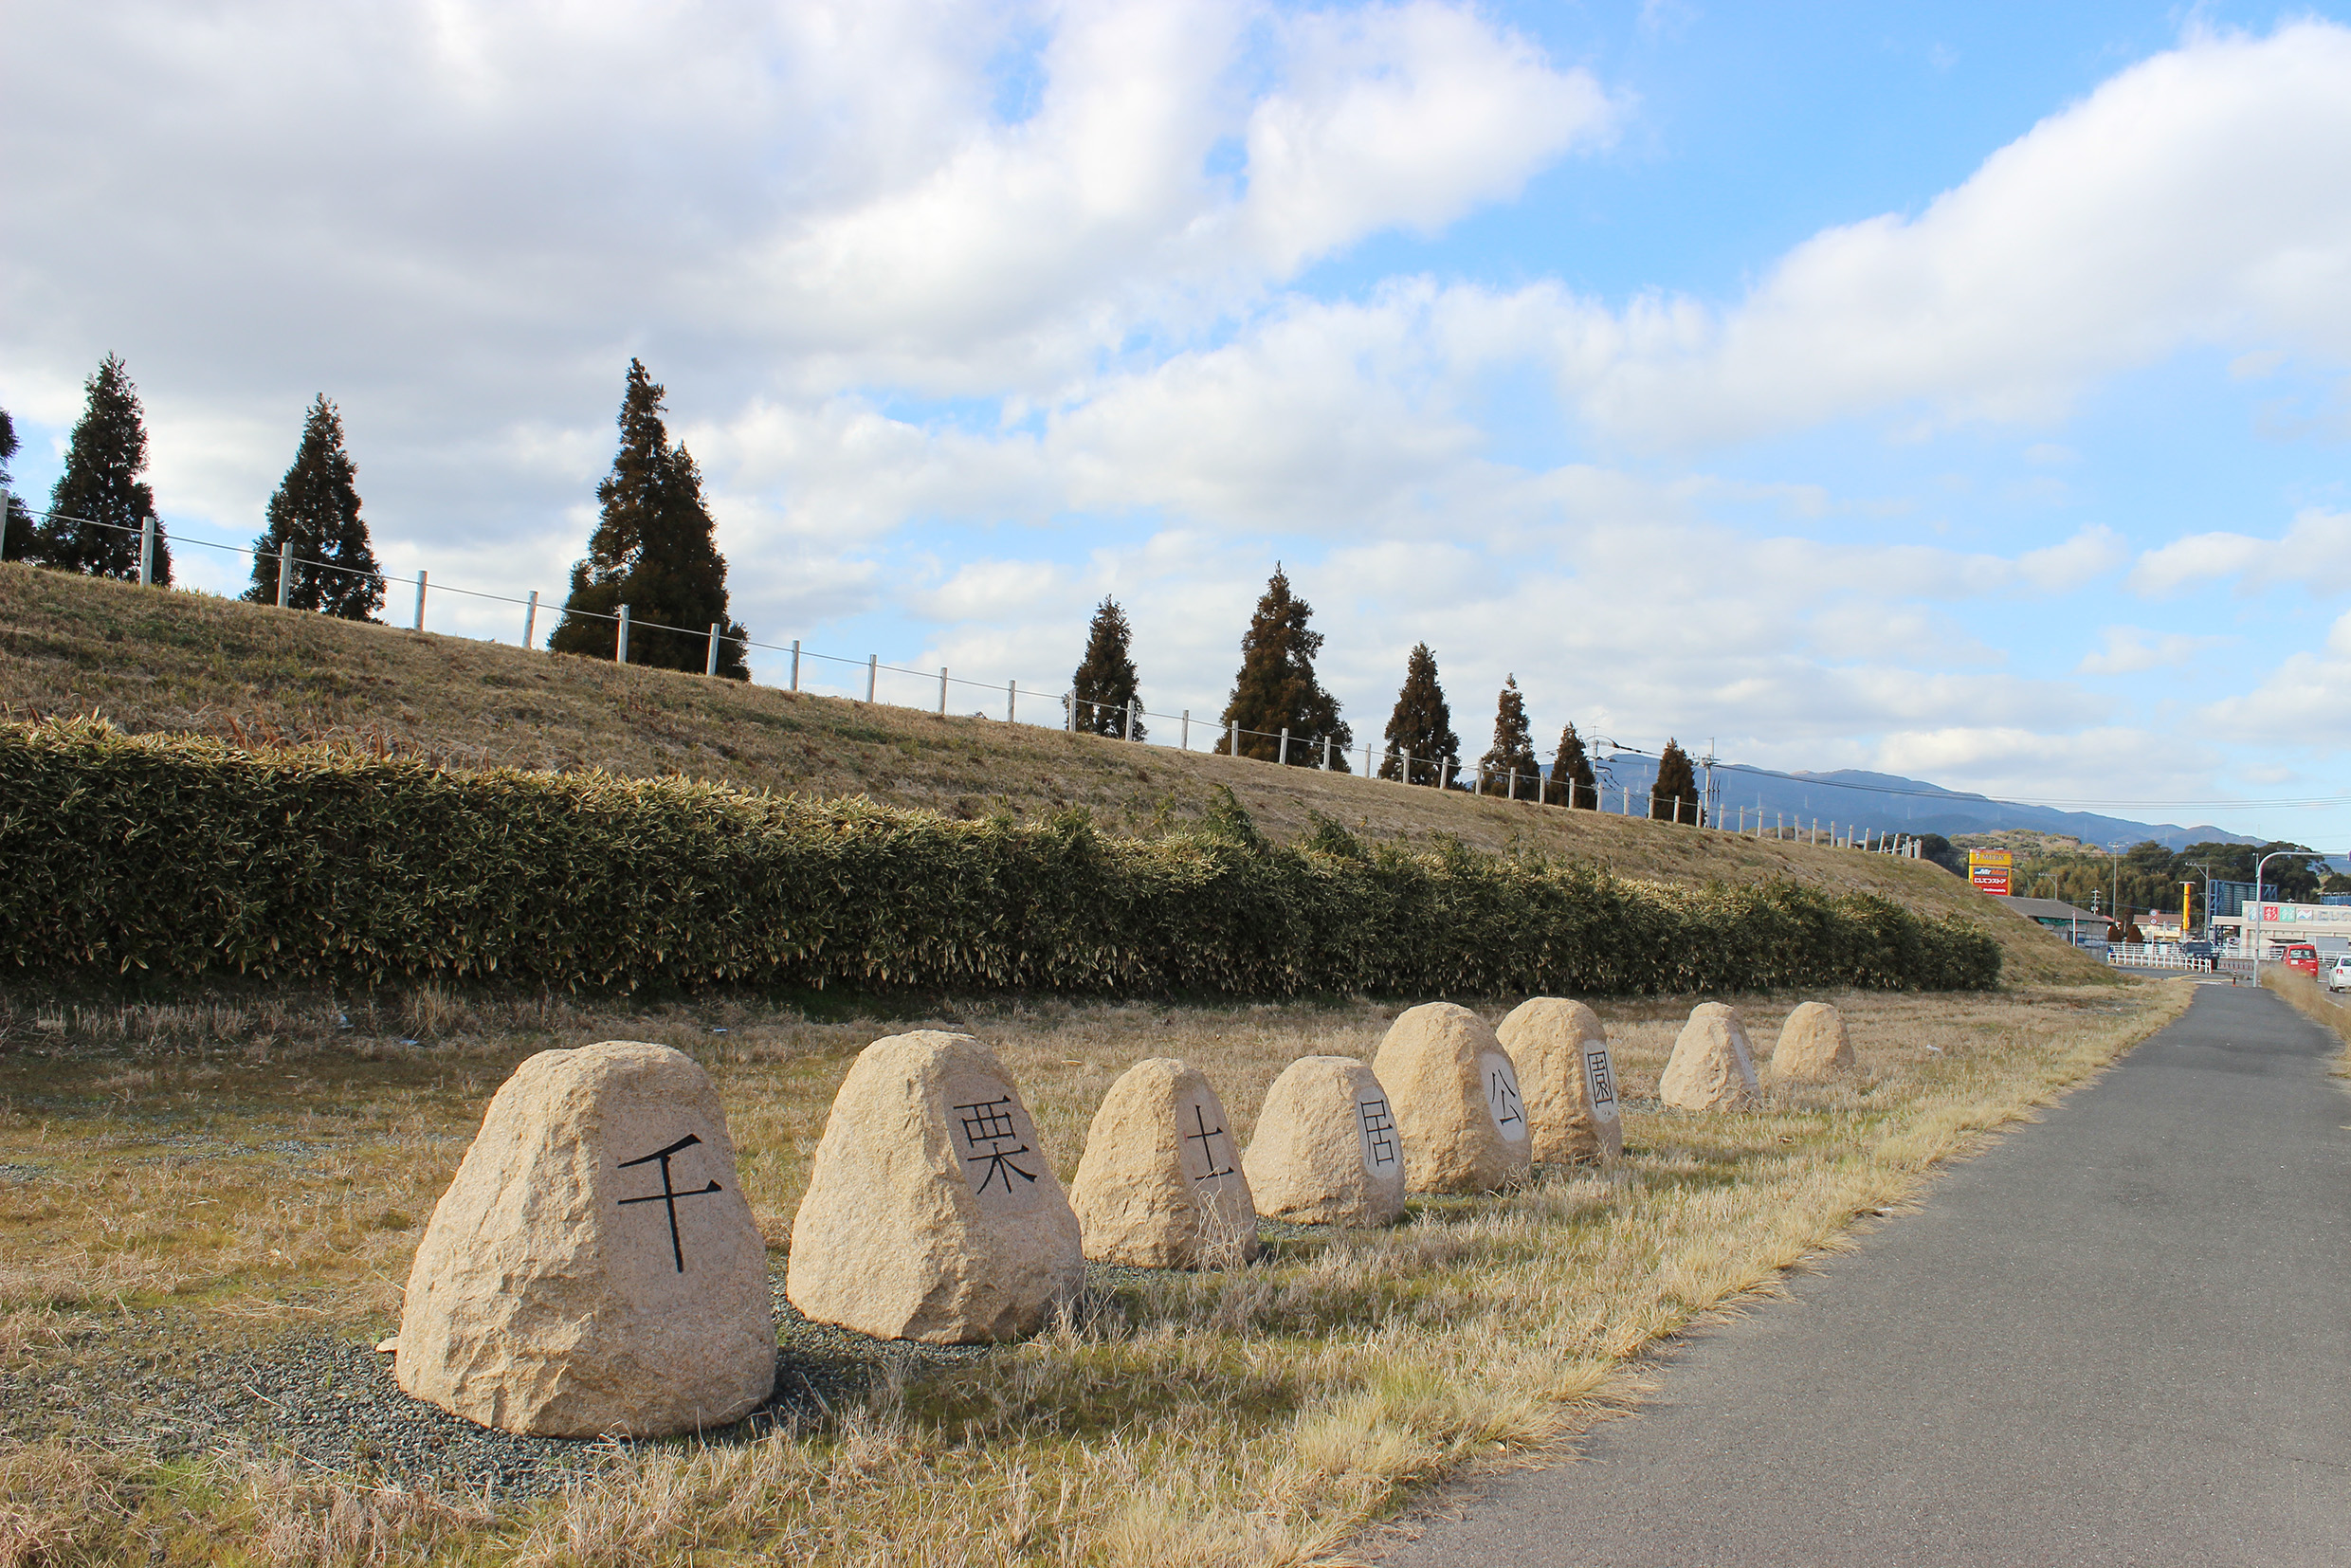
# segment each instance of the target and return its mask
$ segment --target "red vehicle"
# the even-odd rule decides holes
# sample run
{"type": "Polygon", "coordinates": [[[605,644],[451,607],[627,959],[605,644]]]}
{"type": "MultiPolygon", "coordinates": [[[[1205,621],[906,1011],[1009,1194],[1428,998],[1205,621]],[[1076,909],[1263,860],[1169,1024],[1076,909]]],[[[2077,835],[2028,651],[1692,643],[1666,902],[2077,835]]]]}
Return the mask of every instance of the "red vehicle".
{"type": "Polygon", "coordinates": [[[2269,957],[2273,960],[2316,978],[2320,971],[2320,959],[2315,946],[2307,942],[2274,942],[2269,945],[2269,957]]]}

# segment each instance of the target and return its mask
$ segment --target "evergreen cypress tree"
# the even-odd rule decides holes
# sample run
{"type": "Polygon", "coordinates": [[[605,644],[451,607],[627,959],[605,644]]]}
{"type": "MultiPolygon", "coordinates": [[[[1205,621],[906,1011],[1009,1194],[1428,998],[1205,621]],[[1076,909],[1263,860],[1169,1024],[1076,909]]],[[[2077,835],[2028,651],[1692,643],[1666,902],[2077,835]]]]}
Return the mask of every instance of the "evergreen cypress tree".
{"type": "Polygon", "coordinates": [[[1327,739],[1334,771],[1349,772],[1346,753],[1353,740],[1352,727],[1340,720],[1338,702],[1320,685],[1313,663],[1325,639],[1309,629],[1313,607],[1293,594],[1289,581],[1278,562],[1243,639],[1243,661],[1221,721],[1226,727],[1214,749],[1221,754],[1231,750],[1231,725],[1241,726],[1240,755],[1268,761],[1279,759],[1281,732],[1286,728],[1292,737],[1287,760],[1293,766],[1321,767],[1327,739]]]}
{"type": "Polygon", "coordinates": [[[624,603],[631,610],[629,663],[699,672],[705,667],[711,622],[722,623],[719,675],[748,680],[742,627],[729,622],[725,559],[714,547],[715,523],[703,502],[700,471],[683,445],[670,445],[662,416],[665,390],[632,357],[617,421],[621,436],[612,470],[596,487],[602,514],[585,559],[574,565],[564,615],[550,639],[551,649],[610,659],[615,648],[615,627],[608,618],[624,603]]]}
{"type": "Polygon", "coordinates": [[[9,465],[20,446],[11,418],[5,409],[0,409],[0,492],[5,492],[5,514],[0,516],[0,560],[18,560],[26,558],[32,543],[32,519],[14,490],[9,465]]]}
{"type": "Polygon", "coordinates": [[[1573,722],[1563,728],[1543,796],[1545,803],[1583,810],[1595,810],[1599,802],[1596,776],[1587,755],[1585,746],[1573,722]]]}
{"type": "Polygon", "coordinates": [[[1698,791],[1691,760],[1675,739],[1669,739],[1660,757],[1658,771],[1650,794],[1650,814],[1652,818],[1670,821],[1676,818],[1679,801],[1679,820],[1685,824],[1695,824],[1698,816],[1698,791]]]}
{"type": "Polygon", "coordinates": [[[355,467],[347,454],[339,410],[321,393],[310,408],[296,458],[267,505],[265,532],[256,539],[251,585],[242,597],[254,603],[277,603],[281,551],[290,548],[294,558],[288,593],[289,607],[357,621],[373,621],[383,603],[385,584],[360,513],[361,501],[355,488],[355,467]]]}
{"type": "MultiPolygon", "coordinates": [[[[52,490],[48,516],[36,531],[30,558],[62,570],[135,581],[138,578],[142,526],[156,516],[151,487],[137,478],[147,466],[148,445],[140,404],[121,360],[110,354],[85,384],[87,403],[70,439],[64,470],[52,490]]],[[[158,519],[155,527],[152,571],[154,583],[168,588],[172,579],[169,545],[158,519]]]]}
{"type": "Polygon", "coordinates": [[[1512,793],[1511,775],[1517,775],[1516,792],[1531,797],[1540,792],[1540,773],[1522,694],[1512,674],[1500,692],[1493,744],[1482,760],[1480,787],[1483,793],[1506,795],[1512,793]]]}
{"type": "Polygon", "coordinates": [[[1437,665],[1431,648],[1421,642],[1410,653],[1405,680],[1384,733],[1387,750],[1377,775],[1390,780],[1399,777],[1401,755],[1411,757],[1409,783],[1435,785],[1443,782],[1443,760],[1457,756],[1460,743],[1450,725],[1449,709],[1439,683],[1437,665]]]}
{"type": "MultiPolygon", "coordinates": [[[[1130,702],[1139,706],[1139,676],[1130,655],[1131,629],[1127,617],[1114,598],[1106,595],[1095,611],[1084,658],[1073,677],[1073,699],[1076,702],[1075,728],[1080,731],[1116,738],[1127,737],[1127,714],[1130,702]]],[[[1138,742],[1146,738],[1147,728],[1138,712],[1130,738],[1138,742]]]]}

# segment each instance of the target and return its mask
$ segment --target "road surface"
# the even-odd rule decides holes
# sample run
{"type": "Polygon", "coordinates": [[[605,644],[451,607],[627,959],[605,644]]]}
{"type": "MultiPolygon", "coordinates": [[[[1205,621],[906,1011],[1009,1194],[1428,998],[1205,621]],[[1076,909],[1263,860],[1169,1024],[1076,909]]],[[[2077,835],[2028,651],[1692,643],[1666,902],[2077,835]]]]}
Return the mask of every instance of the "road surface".
{"type": "Polygon", "coordinates": [[[2104,1079],[1934,1182],[1921,1212],[1891,1221],[1855,1251],[1788,1281],[1795,1297],[1698,1335],[1666,1364],[1656,1396],[1585,1438],[1578,1461],[1486,1481],[1410,1542],[1372,1548],[1387,1568],[1478,1568],[1500,1564],[1743,1568],[1748,1565],[2351,1564],[2351,1102],[2326,1076],[2339,1042],[2265,991],[2205,985],[2183,1018],[2143,1043],[2104,1079]]]}

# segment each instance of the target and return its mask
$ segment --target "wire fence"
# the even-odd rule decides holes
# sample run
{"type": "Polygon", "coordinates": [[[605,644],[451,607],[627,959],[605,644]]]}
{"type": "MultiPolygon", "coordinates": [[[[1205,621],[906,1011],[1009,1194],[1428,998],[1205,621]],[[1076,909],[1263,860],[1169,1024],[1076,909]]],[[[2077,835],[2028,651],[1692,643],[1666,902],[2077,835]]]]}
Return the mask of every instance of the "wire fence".
{"type": "MultiPolygon", "coordinates": [[[[1694,800],[1614,781],[1602,762],[1592,785],[1554,779],[1552,767],[1525,771],[1449,756],[1420,756],[1370,743],[1341,748],[1333,735],[1253,730],[1221,718],[1197,721],[1206,752],[1322,771],[1351,774],[1359,756],[1363,776],[1538,807],[1644,818],[1759,839],[1919,858],[1922,843],[1915,835],[1735,806],[1709,806],[1710,790],[1694,800]]],[[[566,604],[555,607],[562,616],[613,627],[612,659],[629,664],[631,630],[658,630],[707,641],[703,675],[716,678],[725,647],[770,652],[788,662],[788,690],[823,696],[820,686],[862,702],[949,714],[955,690],[986,694],[987,704],[970,716],[986,719],[999,698],[1004,720],[1145,745],[1152,724],[1176,726],[1175,750],[1194,751],[1194,710],[1153,711],[1133,701],[1121,707],[1080,699],[1073,690],[1011,679],[998,683],[881,663],[878,653],[857,658],[809,648],[799,637],[784,644],[728,634],[723,621],[693,629],[634,619],[626,603],[606,613],[566,604]],[[1045,726],[1020,717],[1022,696],[1058,715],[1058,722],[1045,726]],[[905,702],[907,679],[921,683],[922,701],[905,702]],[[839,669],[846,680],[821,680],[828,667],[839,669]]],[[[511,605],[521,611],[520,647],[534,647],[542,598],[538,590],[516,595],[433,582],[421,567],[413,578],[358,571],[331,562],[174,534],[169,542],[277,564],[276,605],[293,609],[297,568],[368,579],[382,596],[392,587],[414,590],[409,630],[424,632],[431,593],[511,605]]],[[[140,536],[138,582],[153,587],[155,549],[161,533],[152,517],[140,528],[34,510],[28,516],[140,536]]],[[[1594,742],[1609,756],[1654,757],[1657,754],[1600,738],[1594,742]]],[[[0,503],[0,554],[8,544],[6,507],[0,503]]],[[[1711,769],[1717,758],[1695,759],[1711,769]]]]}

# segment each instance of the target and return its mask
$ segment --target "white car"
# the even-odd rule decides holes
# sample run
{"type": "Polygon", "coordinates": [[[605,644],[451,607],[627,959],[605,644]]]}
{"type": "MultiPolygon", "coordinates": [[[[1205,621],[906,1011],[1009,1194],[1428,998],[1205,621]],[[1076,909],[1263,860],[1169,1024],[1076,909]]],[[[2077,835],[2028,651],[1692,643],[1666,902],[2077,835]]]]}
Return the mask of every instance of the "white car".
{"type": "Polygon", "coordinates": [[[2325,973],[2325,982],[2329,993],[2351,991],[2351,954],[2337,957],[2325,973]]]}

